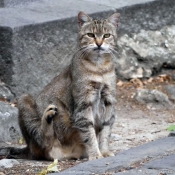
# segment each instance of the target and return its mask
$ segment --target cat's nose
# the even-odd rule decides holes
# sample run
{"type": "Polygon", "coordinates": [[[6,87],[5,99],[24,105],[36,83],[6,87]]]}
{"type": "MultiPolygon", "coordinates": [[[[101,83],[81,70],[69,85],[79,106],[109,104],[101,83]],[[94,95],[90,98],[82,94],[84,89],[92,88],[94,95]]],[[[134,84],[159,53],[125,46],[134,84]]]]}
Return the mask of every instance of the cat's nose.
{"type": "Polygon", "coordinates": [[[96,43],[96,44],[98,48],[99,50],[102,44],[100,43],[101,44],[96,43]]]}
{"type": "Polygon", "coordinates": [[[102,45],[102,41],[98,39],[96,39],[96,44],[99,49],[100,49],[101,45],[102,45]]]}

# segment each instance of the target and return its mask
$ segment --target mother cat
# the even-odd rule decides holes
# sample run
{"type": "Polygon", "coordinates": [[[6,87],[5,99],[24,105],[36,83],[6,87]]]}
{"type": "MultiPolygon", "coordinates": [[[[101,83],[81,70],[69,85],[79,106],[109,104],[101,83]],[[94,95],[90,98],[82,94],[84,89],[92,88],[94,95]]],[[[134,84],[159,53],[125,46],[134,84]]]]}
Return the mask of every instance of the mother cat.
{"type": "Polygon", "coordinates": [[[8,157],[13,157],[16,153],[20,157],[22,156],[33,159],[45,159],[50,160],[54,158],[63,159],[87,157],[91,160],[94,159],[114,155],[108,148],[109,140],[116,113],[116,81],[115,68],[112,59],[117,36],[116,32],[116,28],[118,24],[120,15],[117,12],[105,20],[94,20],[83,12],[78,13],[78,19],[80,28],[79,33],[79,50],[74,56],[70,65],[58,76],[53,79],[44,89],[35,101],[31,95],[24,95],[18,99],[19,117],[19,125],[27,145],[27,147],[23,149],[17,149],[15,148],[10,150],[8,157]]]}

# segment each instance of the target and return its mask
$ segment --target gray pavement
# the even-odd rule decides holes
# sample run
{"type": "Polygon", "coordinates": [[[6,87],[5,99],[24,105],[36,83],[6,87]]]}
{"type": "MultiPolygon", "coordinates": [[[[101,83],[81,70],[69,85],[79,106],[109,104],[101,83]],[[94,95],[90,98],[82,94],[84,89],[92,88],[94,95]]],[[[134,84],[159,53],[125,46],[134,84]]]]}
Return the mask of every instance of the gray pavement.
{"type": "Polygon", "coordinates": [[[56,174],[63,175],[67,175],[71,174],[78,175],[105,174],[109,173],[117,175],[175,175],[175,137],[171,136],[169,137],[161,138],[161,139],[130,149],[122,152],[113,157],[111,157],[90,161],[86,162],[78,165],[72,168],[70,168],[60,173],[53,173],[51,174],[58,175],[56,174]]]}

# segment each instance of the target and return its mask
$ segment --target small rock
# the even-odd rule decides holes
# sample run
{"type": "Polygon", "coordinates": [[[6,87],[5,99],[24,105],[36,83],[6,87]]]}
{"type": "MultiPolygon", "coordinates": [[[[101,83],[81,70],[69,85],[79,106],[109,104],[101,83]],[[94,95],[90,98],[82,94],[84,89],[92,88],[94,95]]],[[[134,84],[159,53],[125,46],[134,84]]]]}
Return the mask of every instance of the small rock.
{"type": "Polygon", "coordinates": [[[0,168],[10,168],[17,164],[19,164],[19,162],[17,160],[13,159],[3,159],[1,160],[0,161],[0,168]]]}
{"type": "Polygon", "coordinates": [[[114,141],[121,140],[122,137],[119,135],[112,133],[110,139],[114,141]]]}
{"type": "Polygon", "coordinates": [[[175,131],[173,131],[169,133],[168,137],[175,137],[175,131]]]}
{"type": "Polygon", "coordinates": [[[142,89],[137,91],[134,97],[137,101],[143,104],[147,104],[150,107],[156,109],[172,109],[173,107],[173,105],[168,98],[169,97],[165,94],[157,90],[150,90],[146,89],[142,89]]]}

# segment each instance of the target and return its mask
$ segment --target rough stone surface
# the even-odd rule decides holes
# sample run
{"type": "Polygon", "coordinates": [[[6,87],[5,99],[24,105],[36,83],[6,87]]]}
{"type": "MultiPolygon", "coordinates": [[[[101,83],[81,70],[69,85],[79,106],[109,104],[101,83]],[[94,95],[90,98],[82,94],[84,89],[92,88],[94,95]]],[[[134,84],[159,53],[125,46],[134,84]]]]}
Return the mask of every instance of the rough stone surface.
{"type": "Polygon", "coordinates": [[[175,156],[174,154],[172,155],[166,156],[162,158],[159,158],[155,160],[149,161],[150,162],[145,164],[140,168],[132,170],[126,172],[116,173],[116,175],[146,175],[146,174],[153,175],[174,175],[175,173],[175,156]]]}
{"type": "Polygon", "coordinates": [[[168,93],[169,97],[172,101],[175,101],[175,85],[167,85],[166,84],[165,89],[168,93]]]}
{"type": "Polygon", "coordinates": [[[41,0],[21,0],[23,1],[19,0],[0,0],[0,7],[14,7],[15,6],[24,4],[33,2],[38,1],[43,1],[41,0]]]}
{"type": "Polygon", "coordinates": [[[151,161],[144,166],[145,168],[152,169],[156,169],[160,170],[161,169],[165,169],[174,170],[175,173],[175,154],[172,155],[166,156],[165,158],[161,158],[156,160],[151,161]]]}
{"type": "Polygon", "coordinates": [[[117,47],[118,52],[117,56],[116,65],[117,63],[117,68],[116,68],[118,76],[124,79],[141,78],[150,77],[150,76],[155,74],[160,71],[163,67],[166,68],[175,68],[175,42],[173,39],[175,36],[175,26],[169,26],[165,27],[159,31],[149,31],[141,30],[140,33],[135,33],[128,35],[127,34],[121,37],[118,42],[117,47]]]}
{"type": "Polygon", "coordinates": [[[161,109],[159,108],[169,109],[173,108],[173,105],[168,98],[168,96],[162,92],[161,92],[157,90],[142,89],[137,91],[134,97],[138,102],[145,104],[147,104],[149,108],[156,108],[161,109]]]}
{"type": "Polygon", "coordinates": [[[17,160],[13,159],[4,159],[0,160],[0,168],[8,168],[12,167],[16,164],[20,164],[19,163],[17,160]]]}
{"type": "Polygon", "coordinates": [[[62,175],[75,174],[89,175],[93,173],[97,174],[101,174],[107,172],[117,172],[122,170],[123,169],[131,167],[134,163],[143,161],[146,159],[150,159],[152,158],[165,156],[168,152],[175,152],[174,143],[175,145],[175,140],[171,137],[166,137],[153,142],[148,143],[143,145],[120,153],[113,157],[103,158],[104,159],[90,161],[80,164],[72,168],[70,168],[60,173],[55,173],[55,175],[59,174],[62,175]]]}
{"type": "Polygon", "coordinates": [[[175,82],[175,72],[172,76],[172,80],[174,80],[175,82]]]}
{"type": "MultiPolygon", "coordinates": [[[[76,49],[77,32],[78,28],[77,21],[77,14],[80,9],[93,16],[96,17],[104,18],[110,15],[116,10],[121,13],[121,21],[118,33],[121,36],[127,33],[129,34],[138,32],[142,29],[152,29],[154,30],[159,29],[168,24],[174,24],[175,12],[175,1],[173,0],[166,1],[166,0],[155,1],[147,0],[132,1],[126,2],[121,1],[113,3],[113,1],[106,2],[102,1],[92,2],[91,0],[87,1],[82,0],[77,2],[76,6],[71,6],[74,2],[73,0],[63,1],[52,0],[52,1],[35,2],[28,5],[11,8],[2,8],[0,11],[0,62],[0,79],[4,82],[11,88],[13,93],[17,96],[27,92],[33,95],[38,94],[45,85],[62,70],[63,67],[69,64],[71,58],[76,49]]],[[[129,68],[124,66],[122,76],[127,79],[133,77],[147,77],[151,75],[154,68],[150,68],[144,67],[143,61],[138,61],[141,62],[133,71],[135,75],[132,73],[130,77],[128,72],[123,72],[129,68]]],[[[124,45],[124,53],[123,51],[120,60],[117,56],[117,61],[120,65],[122,60],[126,60],[123,56],[126,50],[124,45]]],[[[127,56],[130,62],[137,57],[127,56]]],[[[136,43],[134,48],[131,47],[131,52],[136,51],[136,43]]],[[[138,42],[142,40],[141,33],[138,38],[138,42]]],[[[121,73],[117,67],[116,69],[119,76],[121,73]]],[[[162,64],[158,64],[158,68],[154,69],[158,69],[162,64]]],[[[121,42],[124,40],[118,43],[122,46],[121,42]]],[[[172,62],[168,65],[173,65],[172,62]]]]}
{"type": "Polygon", "coordinates": [[[19,127],[18,122],[17,115],[18,117],[18,112],[17,108],[13,107],[12,106],[1,101],[0,102],[0,134],[0,141],[19,141],[19,140],[21,136],[19,127]]]}
{"type": "Polygon", "coordinates": [[[174,171],[170,170],[165,169],[167,170],[161,170],[149,169],[143,168],[141,169],[137,169],[136,171],[136,169],[124,172],[113,174],[116,175],[174,175],[174,171]]]}
{"type": "Polygon", "coordinates": [[[11,90],[3,84],[0,83],[0,99],[4,99],[5,100],[10,101],[14,98],[14,94],[12,94],[11,90]]]}

